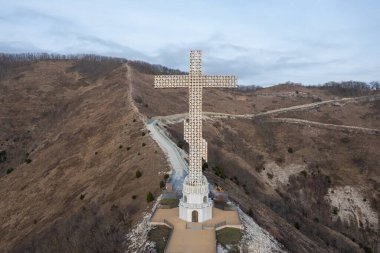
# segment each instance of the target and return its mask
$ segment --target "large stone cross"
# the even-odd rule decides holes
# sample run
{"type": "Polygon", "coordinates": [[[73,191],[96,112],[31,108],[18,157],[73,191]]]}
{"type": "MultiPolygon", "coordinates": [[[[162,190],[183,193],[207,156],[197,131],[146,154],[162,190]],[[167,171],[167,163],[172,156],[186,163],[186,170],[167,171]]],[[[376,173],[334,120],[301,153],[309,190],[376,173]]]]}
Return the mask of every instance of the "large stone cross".
{"type": "Polygon", "coordinates": [[[202,88],[217,87],[236,87],[236,76],[216,76],[202,75],[201,51],[190,51],[190,71],[189,75],[165,75],[155,76],[154,83],[154,88],[170,88],[189,87],[189,116],[184,123],[184,138],[189,145],[189,183],[192,185],[199,185],[202,181],[202,158],[207,162],[207,143],[202,136],[202,88]]]}

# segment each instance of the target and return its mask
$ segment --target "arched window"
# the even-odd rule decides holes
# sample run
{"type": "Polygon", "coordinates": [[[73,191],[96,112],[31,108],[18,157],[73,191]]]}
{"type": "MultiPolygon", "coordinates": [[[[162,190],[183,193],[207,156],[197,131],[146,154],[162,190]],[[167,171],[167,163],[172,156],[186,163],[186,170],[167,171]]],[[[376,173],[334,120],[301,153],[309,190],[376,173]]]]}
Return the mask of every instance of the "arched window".
{"type": "Polygon", "coordinates": [[[184,202],[187,203],[187,196],[184,196],[184,202]]]}
{"type": "Polygon", "coordinates": [[[207,203],[207,196],[204,196],[203,201],[205,203],[207,203]]]}

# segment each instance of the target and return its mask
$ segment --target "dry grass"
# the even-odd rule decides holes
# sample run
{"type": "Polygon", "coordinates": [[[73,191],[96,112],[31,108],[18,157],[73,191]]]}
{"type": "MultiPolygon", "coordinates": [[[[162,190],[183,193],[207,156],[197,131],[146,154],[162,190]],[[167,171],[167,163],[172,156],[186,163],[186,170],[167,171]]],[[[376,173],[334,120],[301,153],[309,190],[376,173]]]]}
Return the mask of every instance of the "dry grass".
{"type": "MultiPolygon", "coordinates": [[[[156,196],[160,192],[158,172],[166,171],[167,165],[163,153],[146,132],[143,122],[127,102],[128,86],[125,82],[125,68],[117,63],[87,65],[82,62],[68,61],[41,61],[31,64],[25,64],[9,69],[0,81],[0,150],[6,150],[7,159],[0,164],[0,231],[0,251],[9,252],[35,251],[76,252],[110,252],[123,250],[122,237],[147,206],[146,195],[150,191],[156,196]],[[141,171],[143,176],[136,178],[136,171],[141,171]],[[7,174],[11,167],[15,170],[7,174]]],[[[204,135],[209,145],[209,167],[205,172],[209,179],[228,190],[231,198],[245,210],[252,209],[252,215],[259,224],[267,229],[292,252],[361,252],[360,246],[376,249],[377,234],[370,225],[364,228],[335,221],[331,216],[331,207],[325,197],[329,189],[338,189],[347,185],[360,190],[370,210],[378,210],[380,178],[378,167],[380,140],[378,136],[275,122],[263,117],[255,120],[233,119],[204,123],[204,135]],[[224,178],[216,176],[213,170],[216,166],[223,167],[224,178]],[[299,231],[294,226],[295,222],[301,226],[299,231]]],[[[298,86],[282,85],[269,88],[246,92],[221,89],[205,89],[203,110],[237,114],[254,113],[330,99],[336,96],[327,90],[298,86]]],[[[133,97],[140,111],[147,117],[187,112],[187,89],[153,89],[153,76],[134,70],[132,76],[134,91],[133,97]]],[[[378,101],[330,105],[295,113],[281,113],[278,117],[299,118],[318,122],[380,128],[379,105],[378,101]]],[[[168,127],[176,143],[182,141],[182,123],[168,127]]]]}
{"type": "MultiPolygon", "coordinates": [[[[328,193],[329,188],[348,185],[358,189],[367,197],[367,205],[371,206],[371,211],[361,210],[370,213],[375,212],[378,201],[379,173],[378,168],[380,154],[377,148],[380,144],[380,136],[336,130],[272,122],[270,118],[262,117],[253,120],[245,119],[227,119],[220,121],[204,122],[204,135],[209,145],[209,168],[205,172],[208,178],[229,191],[230,197],[248,210],[253,209],[253,215],[262,226],[269,228],[290,251],[302,252],[302,248],[312,252],[322,252],[326,250],[360,252],[360,245],[376,248],[376,223],[367,229],[358,228],[359,222],[343,224],[332,217],[330,204],[325,197],[328,193]],[[216,175],[212,169],[216,166],[223,167],[223,177],[216,175]],[[293,237],[289,234],[297,232],[304,236],[293,237]],[[258,210],[257,203],[261,201],[263,210],[258,210]],[[296,223],[300,225],[300,230],[294,227],[296,223]]],[[[292,117],[327,123],[380,128],[379,116],[376,112],[377,101],[320,106],[320,108],[293,113],[284,113],[277,117],[292,117]]],[[[256,108],[268,108],[258,94],[267,93],[263,98],[277,101],[273,106],[284,107],[289,106],[289,101],[283,100],[283,94],[289,94],[289,88],[278,87],[256,91],[257,97],[246,97],[245,104],[255,101],[256,108]]],[[[178,143],[183,135],[183,124],[175,124],[168,127],[175,142],[178,143]]],[[[316,89],[302,88],[303,94],[317,95],[323,98],[330,99],[329,95],[316,89]]],[[[289,100],[304,103],[307,97],[290,96],[289,100]]],[[[227,102],[225,107],[215,107],[214,111],[229,111],[227,102]]],[[[354,216],[349,220],[355,220],[354,216]]]]}
{"type": "Polygon", "coordinates": [[[127,102],[128,87],[125,80],[125,68],[119,64],[114,64],[108,67],[106,71],[88,78],[94,70],[105,66],[84,66],[74,61],[41,61],[14,70],[0,83],[0,113],[1,117],[0,132],[1,149],[7,150],[7,161],[0,164],[0,192],[2,196],[0,204],[0,252],[19,252],[29,249],[33,252],[92,252],[96,251],[107,252],[121,251],[123,247],[123,237],[132,224],[140,217],[142,212],[147,206],[145,198],[149,190],[156,195],[160,192],[158,172],[166,170],[167,166],[163,153],[149,135],[141,135],[145,125],[127,102]],[[134,177],[138,170],[142,172],[141,178],[134,177]],[[12,173],[6,174],[9,167],[15,168],[12,173]],[[31,159],[30,163],[25,162],[26,158],[31,159]],[[63,241],[56,238],[68,238],[63,241]]]}

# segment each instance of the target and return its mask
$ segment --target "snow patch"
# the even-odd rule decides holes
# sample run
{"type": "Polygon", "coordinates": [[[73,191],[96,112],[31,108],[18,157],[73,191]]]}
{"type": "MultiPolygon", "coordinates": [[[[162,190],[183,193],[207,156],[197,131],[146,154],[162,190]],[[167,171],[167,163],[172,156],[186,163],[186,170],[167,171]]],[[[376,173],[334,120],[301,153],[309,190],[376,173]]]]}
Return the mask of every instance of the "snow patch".
{"type": "Polygon", "coordinates": [[[370,228],[376,231],[379,229],[379,220],[378,213],[371,208],[369,201],[359,190],[351,186],[329,188],[328,192],[324,199],[330,203],[331,209],[332,218],[336,220],[339,218],[343,222],[352,225],[361,226],[365,228],[370,228]]]}
{"type": "Polygon", "coordinates": [[[246,214],[238,207],[237,208],[238,212],[241,220],[244,227],[244,235],[242,239],[241,246],[242,252],[262,253],[285,252],[282,248],[283,248],[281,244],[275,240],[276,239],[272,236],[265,230],[258,225],[251,217],[246,214]]]}
{"type": "Polygon", "coordinates": [[[148,240],[148,233],[151,229],[150,220],[155,210],[156,210],[161,198],[161,196],[159,196],[152,209],[152,211],[148,212],[144,212],[142,220],[126,235],[126,239],[127,251],[125,251],[129,253],[150,252],[155,252],[154,246],[155,247],[154,243],[148,240]]]}
{"type": "Polygon", "coordinates": [[[273,187],[276,188],[279,186],[286,185],[289,183],[289,178],[290,176],[298,173],[306,169],[306,165],[294,164],[290,164],[283,167],[281,167],[274,162],[269,162],[264,165],[265,169],[261,173],[267,183],[273,187]]]}
{"type": "MultiPolygon", "coordinates": [[[[238,246],[241,253],[245,252],[252,253],[284,253],[286,252],[281,244],[275,240],[276,239],[272,236],[265,230],[258,225],[251,217],[246,214],[237,206],[231,202],[229,204],[236,208],[239,214],[242,224],[244,228],[243,230],[244,232],[242,240],[238,246]]],[[[222,245],[218,244],[217,247],[217,253],[225,253],[230,252],[225,248],[222,245]]]]}

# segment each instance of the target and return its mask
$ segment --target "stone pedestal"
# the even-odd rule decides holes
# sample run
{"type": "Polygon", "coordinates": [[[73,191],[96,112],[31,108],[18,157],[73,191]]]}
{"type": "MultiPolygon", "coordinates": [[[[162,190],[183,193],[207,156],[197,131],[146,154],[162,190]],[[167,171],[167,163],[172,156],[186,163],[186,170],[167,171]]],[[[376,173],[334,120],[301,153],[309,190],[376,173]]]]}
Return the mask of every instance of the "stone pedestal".
{"type": "Polygon", "coordinates": [[[198,184],[192,185],[186,176],[183,185],[183,195],[180,200],[179,207],[179,217],[183,220],[189,222],[203,222],[208,220],[212,218],[212,213],[213,201],[208,197],[209,193],[209,185],[207,181],[206,177],[202,176],[202,181],[198,184]]]}

